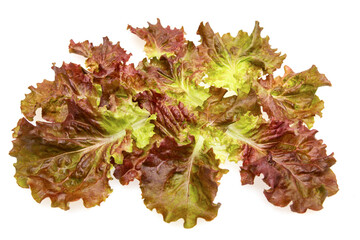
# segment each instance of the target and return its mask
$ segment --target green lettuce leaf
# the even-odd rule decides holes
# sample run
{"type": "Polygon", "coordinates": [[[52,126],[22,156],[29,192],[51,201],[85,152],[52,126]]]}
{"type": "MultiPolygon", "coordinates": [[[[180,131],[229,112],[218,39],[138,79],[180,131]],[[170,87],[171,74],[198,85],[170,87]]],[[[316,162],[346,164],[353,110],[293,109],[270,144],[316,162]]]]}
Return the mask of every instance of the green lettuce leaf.
{"type": "Polygon", "coordinates": [[[194,136],[197,141],[200,137],[204,139],[204,146],[209,149],[211,148],[216,158],[220,160],[221,163],[225,163],[227,161],[232,161],[237,162],[241,159],[240,155],[242,150],[242,145],[235,139],[230,136],[221,128],[210,126],[193,126],[187,129],[189,135],[194,136]]]}
{"type": "Polygon", "coordinates": [[[207,77],[203,82],[218,87],[228,88],[233,91],[248,94],[251,88],[252,82],[265,73],[271,73],[275,70],[280,67],[286,55],[280,55],[280,53],[276,53],[276,49],[272,49],[269,43],[269,37],[262,38],[261,35],[262,28],[257,21],[251,35],[240,30],[235,38],[228,33],[220,37],[219,33],[214,33],[209,24],[205,24],[201,23],[197,32],[201,37],[201,44],[199,47],[201,54],[207,57],[207,77]]]}
{"type": "MultiPolygon", "coordinates": [[[[243,145],[247,144],[251,146],[260,151],[267,148],[271,147],[271,141],[264,143],[253,140],[257,138],[257,134],[261,133],[260,128],[267,128],[266,124],[264,120],[261,116],[255,116],[248,112],[245,115],[241,116],[238,121],[228,126],[226,133],[228,135],[239,142],[239,144],[243,145]]],[[[275,131],[274,133],[268,137],[272,138],[277,138],[279,134],[281,135],[283,131],[277,131],[275,135],[275,131]]]]}
{"type": "Polygon", "coordinates": [[[321,112],[324,107],[324,102],[318,98],[315,94],[318,88],[322,86],[331,86],[331,84],[324,74],[320,74],[316,66],[313,66],[308,70],[298,73],[294,73],[291,68],[285,65],[285,73],[283,77],[278,77],[274,78],[271,74],[264,80],[260,80],[260,84],[257,85],[257,90],[261,104],[265,112],[273,119],[281,120],[304,121],[310,129],[313,125],[314,121],[314,116],[317,115],[322,116],[321,112]]]}
{"type": "Polygon", "coordinates": [[[154,145],[150,151],[148,156],[141,166],[142,175],[140,185],[145,204],[150,210],[155,208],[157,212],[162,214],[165,222],[171,222],[183,218],[185,228],[190,228],[196,225],[197,218],[201,217],[208,221],[216,217],[220,204],[214,204],[213,202],[216,195],[220,179],[226,170],[219,168],[219,160],[216,160],[212,150],[203,149],[203,138],[196,141],[192,138],[190,143],[185,145],[180,145],[172,138],[166,136],[159,146],[154,145]]]}

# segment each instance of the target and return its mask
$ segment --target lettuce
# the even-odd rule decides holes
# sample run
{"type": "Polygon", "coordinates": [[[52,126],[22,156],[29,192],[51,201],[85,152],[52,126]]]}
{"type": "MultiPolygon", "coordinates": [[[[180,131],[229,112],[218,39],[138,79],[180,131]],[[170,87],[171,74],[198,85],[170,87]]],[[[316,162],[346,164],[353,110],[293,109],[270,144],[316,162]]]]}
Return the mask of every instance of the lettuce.
{"type": "Polygon", "coordinates": [[[269,203],[283,207],[289,205],[293,212],[304,213],[307,209],[320,210],[326,197],[334,195],[338,189],[335,175],[330,168],[336,161],[333,154],[328,154],[322,140],[315,138],[316,130],[310,130],[315,120],[315,115],[322,116],[323,102],[315,93],[320,86],[331,86],[329,80],[314,67],[296,74],[286,65],[284,76],[274,76],[274,71],[280,68],[286,56],[271,48],[268,37],[261,37],[261,28],[257,21],[251,35],[240,30],[235,38],[228,34],[214,33],[209,24],[201,23],[197,32],[201,38],[201,43],[197,45],[186,39],[184,29],[162,27],[159,18],[155,25],[149,23],[149,28],[135,28],[128,25],[129,30],[145,41],[145,50],[147,57],[136,66],[128,63],[130,56],[118,43],[113,44],[106,36],[98,47],[87,41],[76,43],[70,40],[69,51],[86,57],[85,68],[73,63],[63,63],[61,67],[52,66],[55,73],[54,81],[45,80],[34,87],[30,85],[30,91],[21,102],[21,110],[24,116],[13,130],[13,147],[9,154],[16,158],[15,177],[19,186],[30,189],[33,198],[38,202],[50,197],[52,206],[67,210],[70,202],[82,199],[85,207],[92,207],[106,200],[112,190],[109,183],[113,175],[123,186],[138,179],[146,207],[163,215],[165,223],[183,218],[185,228],[195,227],[198,217],[210,221],[217,216],[220,204],[214,202],[221,177],[229,171],[220,167],[221,162],[233,161],[239,164],[242,184],[253,184],[255,177],[261,175],[269,188],[263,191],[269,203]],[[43,120],[32,122],[40,109],[43,120]]]}

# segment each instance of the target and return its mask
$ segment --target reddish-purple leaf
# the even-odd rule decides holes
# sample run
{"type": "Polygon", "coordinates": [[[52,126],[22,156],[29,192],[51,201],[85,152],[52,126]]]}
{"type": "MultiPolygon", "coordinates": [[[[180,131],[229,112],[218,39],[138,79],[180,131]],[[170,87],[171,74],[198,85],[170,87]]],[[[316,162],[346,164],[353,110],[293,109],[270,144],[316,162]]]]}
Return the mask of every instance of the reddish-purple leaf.
{"type": "Polygon", "coordinates": [[[147,28],[134,28],[128,24],[128,29],[146,42],[144,49],[149,59],[150,58],[155,57],[159,58],[164,54],[168,56],[175,55],[179,54],[184,47],[186,41],[184,37],[185,32],[183,28],[179,29],[176,28],[172,29],[168,26],[165,28],[162,26],[159,19],[157,19],[157,23],[155,24],[148,23],[149,27],[147,28]]]}
{"type": "Polygon", "coordinates": [[[214,204],[213,202],[216,195],[220,178],[228,171],[219,168],[219,163],[212,151],[203,149],[203,140],[199,139],[196,143],[193,137],[190,143],[185,145],[178,144],[173,138],[165,137],[159,146],[153,146],[148,155],[141,168],[142,173],[140,186],[145,205],[150,209],[155,209],[164,216],[164,221],[169,222],[175,221],[181,218],[184,218],[184,227],[189,228],[193,227],[196,223],[198,216],[209,221],[216,217],[220,204],[214,204]]]}
{"type": "Polygon", "coordinates": [[[322,141],[315,138],[316,130],[309,130],[300,123],[293,127],[281,128],[276,125],[270,124],[268,128],[259,131],[262,136],[259,140],[261,144],[272,143],[271,147],[262,151],[248,145],[246,145],[243,153],[243,165],[241,169],[242,184],[252,184],[255,175],[263,174],[265,183],[271,188],[264,191],[266,198],[275,205],[283,207],[292,202],[291,207],[292,211],[303,213],[308,209],[317,210],[322,209],[322,204],[326,197],[333,195],[338,191],[338,188],[335,175],[330,168],[336,161],[332,154],[328,155],[326,152],[326,145],[322,141]],[[267,139],[273,135],[273,131],[277,133],[279,137],[267,139]]]}
{"type": "Polygon", "coordinates": [[[79,54],[87,58],[86,65],[95,77],[104,77],[109,75],[116,71],[120,66],[125,64],[130,58],[131,54],[127,54],[125,50],[120,47],[120,42],[114,45],[107,37],[103,37],[103,44],[98,45],[100,46],[93,47],[93,45],[87,41],[80,43],[75,43],[71,40],[69,47],[69,51],[73,53],[79,54]]]}

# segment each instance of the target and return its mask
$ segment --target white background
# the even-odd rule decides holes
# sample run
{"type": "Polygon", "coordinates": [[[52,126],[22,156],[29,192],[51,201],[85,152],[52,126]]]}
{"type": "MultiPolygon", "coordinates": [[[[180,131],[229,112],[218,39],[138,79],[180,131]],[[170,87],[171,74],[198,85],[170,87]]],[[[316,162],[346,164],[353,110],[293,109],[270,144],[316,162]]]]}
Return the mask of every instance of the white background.
{"type": "MultiPolygon", "coordinates": [[[[1,122],[0,201],[0,239],[7,239],[171,239],[219,239],[223,237],[229,239],[336,239],[348,236],[352,239],[359,239],[360,194],[359,175],[360,168],[359,145],[360,132],[359,127],[360,80],[359,75],[360,37],[359,28],[360,18],[356,1],[225,1],[187,1],[183,0],[171,1],[34,1],[0,1],[0,74],[2,114],[1,122]],[[39,204],[31,198],[30,190],[18,187],[13,176],[15,171],[12,165],[16,160],[7,154],[11,148],[11,131],[21,116],[20,102],[29,91],[27,87],[45,79],[53,80],[54,76],[50,67],[54,61],[58,67],[63,61],[81,63],[82,58],[69,54],[67,49],[70,38],[76,41],[91,40],[95,45],[101,42],[104,35],[114,42],[120,41],[121,46],[133,54],[132,61],[136,63],[146,55],[142,51],[143,42],[126,30],[127,24],[137,27],[147,26],[147,20],[154,24],[159,16],[164,26],[184,27],[189,40],[198,41],[199,37],[195,34],[199,23],[209,21],[215,32],[236,34],[238,30],[252,31],[256,19],[264,29],[262,36],[269,35],[271,45],[287,55],[285,63],[297,72],[305,70],[315,63],[321,73],[325,73],[334,86],[318,90],[318,95],[326,102],[322,119],[318,118],[314,128],[319,130],[317,137],[323,139],[328,146],[328,153],[334,152],[338,162],[332,167],[337,176],[340,191],[336,195],[325,200],[323,210],[317,212],[309,211],[304,214],[293,213],[289,209],[276,207],[267,202],[262,192],[266,187],[260,179],[252,186],[241,186],[237,165],[227,165],[230,172],[222,178],[216,201],[223,203],[216,218],[209,223],[200,219],[194,229],[183,229],[182,220],[169,224],[163,222],[161,214],[149,211],[143,203],[137,181],[124,187],[114,180],[111,184],[114,190],[110,197],[98,207],[87,209],[83,207],[81,202],[71,203],[69,212],[51,208],[48,199],[39,204]]],[[[276,74],[283,74],[282,68],[276,74]]]]}

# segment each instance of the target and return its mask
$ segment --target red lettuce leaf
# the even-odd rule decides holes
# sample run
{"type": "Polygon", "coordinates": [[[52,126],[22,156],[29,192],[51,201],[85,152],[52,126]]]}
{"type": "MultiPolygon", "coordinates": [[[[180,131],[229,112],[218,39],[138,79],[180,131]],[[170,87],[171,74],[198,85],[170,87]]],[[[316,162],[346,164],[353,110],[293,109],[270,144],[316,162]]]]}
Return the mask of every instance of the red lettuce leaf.
{"type": "Polygon", "coordinates": [[[182,134],[183,130],[190,124],[196,124],[196,119],[195,115],[186,108],[182,102],[177,103],[177,101],[171,98],[164,94],[160,94],[154,91],[145,91],[139,94],[134,98],[138,103],[140,107],[145,109],[151,114],[156,114],[157,118],[153,122],[159,135],[164,136],[162,137],[169,136],[182,141],[188,136],[182,134]]]}
{"type": "Polygon", "coordinates": [[[219,168],[219,160],[216,159],[212,151],[203,149],[203,140],[199,139],[196,143],[193,137],[190,143],[185,145],[180,145],[173,139],[166,136],[159,146],[154,145],[150,151],[148,156],[141,166],[142,175],[140,185],[145,205],[150,209],[155,209],[164,216],[164,221],[169,222],[175,221],[181,218],[184,218],[184,227],[189,228],[193,227],[196,223],[198,216],[209,221],[216,217],[220,204],[213,204],[221,176],[227,171],[219,168]]]}
{"type": "Polygon", "coordinates": [[[324,102],[318,98],[315,94],[318,88],[322,86],[331,86],[331,84],[324,74],[320,74],[315,65],[309,69],[300,73],[294,73],[291,68],[285,65],[285,73],[283,77],[277,77],[275,78],[269,74],[265,80],[260,80],[259,85],[257,85],[257,90],[261,104],[264,110],[271,118],[279,120],[303,121],[310,127],[312,127],[314,120],[314,116],[317,115],[322,116],[321,112],[324,107],[324,102]]]}
{"type": "Polygon", "coordinates": [[[67,103],[67,99],[73,99],[76,101],[85,98],[89,100],[92,105],[96,105],[98,100],[97,88],[93,83],[93,76],[89,74],[79,65],[71,63],[69,64],[63,63],[63,65],[59,68],[55,66],[52,67],[55,73],[55,81],[51,81],[45,80],[37,85],[37,89],[32,86],[28,87],[31,91],[21,103],[21,108],[22,112],[27,119],[32,120],[36,114],[36,109],[41,108],[42,110],[42,115],[43,119],[53,122],[61,122],[65,120],[68,114],[67,103]]]}
{"type": "Polygon", "coordinates": [[[180,102],[182,102],[192,109],[203,105],[204,101],[210,96],[207,89],[199,85],[204,74],[204,58],[199,54],[198,50],[193,43],[188,41],[184,49],[184,53],[180,56],[175,56],[167,57],[164,55],[159,58],[153,58],[149,61],[145,59],[139,64],[138,68],[142,73],[148,83],[148,87],[160,93],[164,93],[180,102]]]}
{"type": "Polygon", "coordinates": [[[332,154],[328,155],[326,152],[326,145],[322,141],[315,138],[316,130],[309,130],[300,123],[290,128],[287,123],[280,122],[271,122],[267,128],[263,127],[259,130],[257,142],[259,147],[260,144],[265,145],[270,143],[272,147],[265,148],[260,150],[246,144],[243,154],[243,165],[241,169],[242,184],[252,184],[254,179],[255,175],[263,174],[265,183],[270,186],[270,189],[264,191],[266,198],[275,205],[283,207],[292,202],[291,206],[291,211],[302,213],[308,209],[317,210],[322,209],[322,204],[326,197],[334,195],[338,190],[335,176],[330,167],[335,163],[335,159],[332,154]]]}
{"type": "Polygon", "coordinates": [[[92,43],[89,43],[89,41],[85,41],[81,43],[76,43],[72,40],[70,41],[69,52],[79,54],[87,58],[86,63],[87,68],[97,77],[103,77],[107,76],[111,74],[115,71],[121,66],[126,64],[132,54],[127,54],[125,50],[120,47],[120,43],[114,44],[106,37],[103,38],[103,43],[98,46],[94,47],[92,43]]]}
{"type": "Polygon", "coordinates": [[[228,91],[222,88],[217,88],[211,85],[209,92],[211,96],[204,102],[202,109],[199,109],[199,113],[201,120],[207,125],[219,127],[225,127],[232,123],[238,121],[240,116],[250,111],[254,115],[260,115],[261,113],[260,106],[257,101],[258,101],[257,96],[253,90],[248,95],[242,96],[235,95],[229,97],[225,97],[225,95],[228,91]]]}
{"type": "Polygon", "coordinates": [[[165,54],[168,56],[175,55],[179,54],[184,47],[186,41],[184,37],[184,29],[175,29],[177,28],[172,29],[168,26],[165,28],[162,26],[159,19],[157,19],[157,23],[155,25],[148,23],[149,27],[147,28],[134,28],[128,24],[128,29],[135,34],[140,38],[146,41],[145,47],[144,49],[146,53],[149,58],[155,57],[159,57],[165,54]]]}
{"type": "Polygon", "coordinates": [[[52,206],[68,209],[68,203],[82,198],[86,207],[91,207],[105,200],[111,191],[108,181],[110,177],[111,160],[119,164],[123,161],[122,151],[131,152],[134,140],[137,147],[142,148],[149,144],[150,137],[154,134],[153,130],[154,126],[150,122],[155,116],[140,108],[128,96],[119,99],[116,92],[109,98],[114,100],[110,109],[100,106],[102,92],[91,73],[87,72],[78,65],[72,64],[63,64],[62,68],[53,67],[56,75],[54,83],[46,80],[31,91],[22,102],[22,112],[31,120],[37,108],[42,107],[43,117],[50,122],[37,122],[35,126],[23,118],[19,121],[13,135],[15,139],[10,155],[16,157],[17,161],[14,165],[16,169],[15,176],[20,187],[30,187],[35,200],[40,202],[48,196],[52,202],[52,206]]]}
{"type": "Polygon", "coordinates": [[[99,117],[86,102],[81,102],[81,107],[69,99],[68,104],[69,113],[65,121],[61,123],[55,123],[37,122],[36,126],[32,125],[23,118],[19,122],[14,131],[14,137],[17,138],[13,141],[14,147],[9,154],[17,158],[17,162],[14,165],[16,169],[15,177],[21,187],[30,187],[35,200],[40,202],[47,197],[51,199],[53,207],[59,207],[66,210],[69,208],[68,203],[79,199],[83,199],[85,207],[90,207],[97,205],[104,201],[112,191],[108,183],[110,166],[109,162],[110,156],[115,156],[119,158],[123,150],[130,150],[131,144],[131,135],[125,132],[118,135],[109,135],[101,125],[99,117]]]}
{"type": "Polygon", "coordinates": [[[114,72],[110,75],[102,78],[96,78],[94,81],[100,85],[102,90],[102,94],[100,104],[100,106],[105,106],[111,110],[116,104],[116,99],[119,99],[130,96],[135,96],[139,92],[146,90],[148,87],[146,82],[142,74],[135,68],[133,64],[122,66],[118,71],[114,72]]]}
{"type": "Polygon", "coordinates": [[[146,154],[147,152],[141,149],[136,148],[131,152],[124,152],[123,155],[123,160],[122,164],[118,164],[113,161],[112,162],[115,168],[114,173],[114,177],[119,180],[122,185],[128,185],[132,180],[136,179],[140,180],[141,174],[141,166],[142,162],[146,159],[147,155],[146,154]]]}
{"type": "Polygon", "coordinates": [[[77,43],[70,41],[69,51],[85,57],[86,69],[72,63],[53,68],[55,75],[55,81],[45,80],[34,87],[21,103],[21,110],[25,118],[20,119],[13,131],[13,147],[9,154],[17,159],[15,177],[19,186],[30,189],[35,200],[40,202],[49,196],[53,207],[68,209],[70,202],[82,199],[86,207],[98,206],[112,191],[109,184],[111,170],[123,186],[136,179],[139,180],[145,205],[163,215],[165,221],[170,222],[184,219],[184,227],[192,228],[199,217],[209,221],[216,217],[220,203],[214,203],[220,179],[227,171],[219,167],[220,162],[231,161],[243,161],[240,172],[242,184],[252,184],[256,176],[263,175],[263,180],[269,187],[264,193],[267,199],[276,206],[290,206],[292,211],[303,213],[308,209],[320,210],[325,199],[338,191],[336,177],[330,168],[335,162],[334,154],[328,154],[322,141],[315,138],[316,130],[308,130],[313,124],[315,115],[320,115],[325,104],[315,94],[319,87],[332,85],[314,66],[304,72],[296,73],[286,66],[284,77],[274,77],[273,72],[280,67],[285,57],[270,46],[268,37],[261,37],[262,29],[257,21],[251,34],[241,31],[234,37],[229,34],[214,33],[209,24],[201,23],[197,32],[202,40],[198,46],[184,38],[184,30],[162,26],[159,19],[156,24],[149,24],[149,28],[134,28],[129,25],[128,29],[145,41],[145,50],[147,57],[136,66],[128,63],[130,56],[118,43],[114,44],[105,36],[101,45],[95,46],[88,41],[77,43]],[[44,121],[31,123],[40,108],[44,121]]]}

